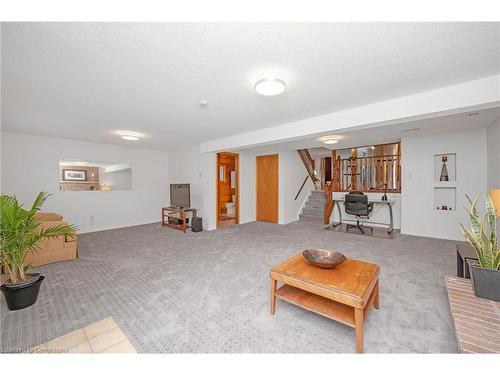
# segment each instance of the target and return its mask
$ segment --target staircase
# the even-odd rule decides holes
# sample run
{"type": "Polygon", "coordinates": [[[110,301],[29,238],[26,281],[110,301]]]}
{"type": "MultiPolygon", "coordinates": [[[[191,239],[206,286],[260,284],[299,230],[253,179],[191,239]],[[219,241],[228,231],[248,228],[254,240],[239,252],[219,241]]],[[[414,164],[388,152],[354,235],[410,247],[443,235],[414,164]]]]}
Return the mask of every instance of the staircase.
{"type": "Polygon", "coordinates": [[[324,217],[325,203],[325,197],[324,192],[318,191],[312,191],[309,197],[302,210],[302,212],[299,216],[299,220],[312,220],[320,222],[323,222],[324,217]]]}

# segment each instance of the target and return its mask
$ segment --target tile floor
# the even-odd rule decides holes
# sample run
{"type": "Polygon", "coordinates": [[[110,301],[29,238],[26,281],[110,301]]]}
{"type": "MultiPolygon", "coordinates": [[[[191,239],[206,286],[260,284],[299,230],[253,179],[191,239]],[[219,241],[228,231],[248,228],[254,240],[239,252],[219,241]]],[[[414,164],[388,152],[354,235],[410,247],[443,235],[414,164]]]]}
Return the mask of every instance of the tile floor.
{"type": "Polygon", "coordinates": [[[28,353],[136,353],[135,349],[113,318],[107,318],[95,323],[69,333],[27,350],[28,353]]]}

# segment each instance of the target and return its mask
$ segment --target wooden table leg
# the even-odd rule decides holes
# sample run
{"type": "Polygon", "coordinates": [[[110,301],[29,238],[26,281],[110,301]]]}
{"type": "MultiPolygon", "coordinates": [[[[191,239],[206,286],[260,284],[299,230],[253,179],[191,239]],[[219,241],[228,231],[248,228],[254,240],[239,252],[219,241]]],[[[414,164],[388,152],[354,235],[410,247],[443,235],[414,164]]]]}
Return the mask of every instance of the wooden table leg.
{"type": "Polygon", "coordinates": [[[277,284],[277,280],[271,279],[271,315],[274,315],[275,313],[276,295],[275,295],[277,284]]]}
{"type": "Polygon", "coordinates": [[[374,306],[377,311],[380,307],[380,293],[379,282],[377,281],[374,292],[376,293],[374,301],[374,306]]]}
{"type": "Polygon", "coordinates": [[[356,349],[357,353],[363,353],[363,332],[364,316],[363,309],[361,309],[355,308],[355,322],[356,344],[356,349]]]}

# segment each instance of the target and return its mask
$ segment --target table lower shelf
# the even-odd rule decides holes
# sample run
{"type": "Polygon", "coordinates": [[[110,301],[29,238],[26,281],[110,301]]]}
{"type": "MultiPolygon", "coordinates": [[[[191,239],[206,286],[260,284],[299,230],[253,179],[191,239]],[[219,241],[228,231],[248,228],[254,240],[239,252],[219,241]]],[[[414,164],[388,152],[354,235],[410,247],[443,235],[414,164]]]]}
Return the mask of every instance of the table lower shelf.
{"type": "MultiPolygon", "coordinates": [[[[355,315],[353,307],[340,303],[295,287],[285,284],[278,289],[275,293],[276,297],[303,308],[355,328],[355,315]]],[[[367,311],[365,311],[365,316],[366,318],[367,311]]],[[[371,306],[367,305],[368,309],[371,306]]]]}

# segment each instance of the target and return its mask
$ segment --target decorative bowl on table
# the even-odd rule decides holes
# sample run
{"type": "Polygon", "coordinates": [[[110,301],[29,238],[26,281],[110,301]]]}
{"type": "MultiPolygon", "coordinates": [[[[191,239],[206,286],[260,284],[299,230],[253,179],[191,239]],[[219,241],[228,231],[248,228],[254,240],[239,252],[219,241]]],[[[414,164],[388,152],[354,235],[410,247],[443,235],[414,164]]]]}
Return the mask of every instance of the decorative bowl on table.
{"type": "Polygon", "coordinates": [[[303,251],[303,256],[312,264],[318,267],[326,269],[331,269],[345,261],[347,259],[344,255],[339,252],[316,248],[314,249],[308,249],[303,251]]]}

